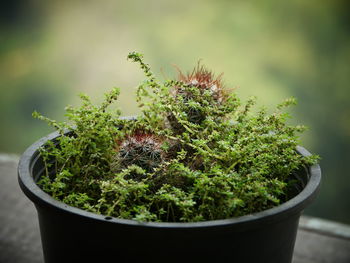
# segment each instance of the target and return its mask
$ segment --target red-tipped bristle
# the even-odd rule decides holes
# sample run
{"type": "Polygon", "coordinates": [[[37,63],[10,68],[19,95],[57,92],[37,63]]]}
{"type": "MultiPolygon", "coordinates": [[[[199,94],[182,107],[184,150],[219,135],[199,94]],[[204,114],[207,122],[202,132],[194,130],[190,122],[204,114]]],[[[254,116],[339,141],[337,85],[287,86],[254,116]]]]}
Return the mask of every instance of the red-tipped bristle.
{"type": "Polygon", "coordinates": [[[146,131],[138,130],[137,130],[132,133],[133,134],[128,135],[122,140],[120,140],[116,141],[116,151],[119,151],[119,149],[127,144],[134,143],[140,144],[145,143],[153,143],[155,147],[159,148],[161,144],[161,139],[155,135],[150,133],[147,133],[146,131]]]}
{"type": "Polygon", "coordinates": [[[139,142],[142,141],[149,139],[155,139],[155,136],[152,134],[147,133],[143,131],[138,130],[136,131],[131,135],[129,137],[134,139],[139,142]]]}
{"type": "Polygon", "coordinates": [[[222,76],[223,74],[218,75],[220,76],[215,77],[214,73],[209,70],[202,65],[198,62],[197,66],[194,68],[192,72],[185,75],[178,69],[179,74],[178,79],[186,84],[192,84],[201,88],[210,88],[214,86],[215,85],[217,90],[221,90],[223,89],[222,76]]]}

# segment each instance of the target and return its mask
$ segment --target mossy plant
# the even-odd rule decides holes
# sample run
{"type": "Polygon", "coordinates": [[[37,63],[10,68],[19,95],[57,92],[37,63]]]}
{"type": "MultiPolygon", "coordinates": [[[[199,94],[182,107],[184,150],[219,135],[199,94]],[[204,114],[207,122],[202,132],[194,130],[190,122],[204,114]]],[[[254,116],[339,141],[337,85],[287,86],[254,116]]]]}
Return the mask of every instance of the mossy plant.
{"type": "Polygon", "coordinates": [[[305,130],[305,126],[292,126],[287,124],[288,113],[283,112],[285,108],[295,103],[295,98],[287,99],[270,114],[263,108],[252,111],[255,102],[253,98],[242,104],[235,93],[223,87],[221,75],[217,77],[210,71],[199,63],[190,74],[183,74],[180,70],[178,79],[161,82],[157,80],[139,53],[133,52],[128,55],[128,59],[138,63],[145,74],[146,80],[137,87],[136,100],[141,110],[141,115],[129,119],[121,118],[121,111],[109,111],[108,107],[117,100],[120,91],[115,88],[110,91],[100,106],[95,106],[87,95],[81,95],[82,105],[77,108],[70,106],[66,108],[68,121],[59,123],[34,112],[33,116],[44,121],[59,131],[61,136],[54,142],[47,143],[40,151],[45,163],[46,171],[38,182],[43,190],[64,203],[99,214],[121,218],[143,221],[170,222],[189,222],[222,219],[250,214],[274,207],[291,198],[289,189],[293,173],[301,168],[315,163],[318,157],[314,155],[306,157],[296,153],[296,147],[299,143],[299,134],[305,130]]]}

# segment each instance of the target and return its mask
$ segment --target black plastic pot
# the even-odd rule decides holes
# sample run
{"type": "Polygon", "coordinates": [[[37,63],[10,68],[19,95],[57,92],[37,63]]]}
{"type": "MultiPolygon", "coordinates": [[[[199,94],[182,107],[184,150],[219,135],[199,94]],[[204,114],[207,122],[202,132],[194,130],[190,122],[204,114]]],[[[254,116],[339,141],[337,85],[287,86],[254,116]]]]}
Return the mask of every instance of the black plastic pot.
{"type": "MultiPolygon", "coordinates": [[[[53,133],[36,142],[25,151],[20,160],[18,169],[19,183],[23,191],[35,205],[38,213],[45,263],[80,262],[225,262],[233,262],[286,263],[291,262],[299,219],[302,211],[314,198],[319,188],[321,177],[320,167],[316,165],[309,167],[297,175],[299,181],[300,193],[288,201],[277,207],[257,213],[230,219],[190,223],[155,223],[151,222],[143,223],[98,215],[67,205],[54,199],[39,188],[35,183],[43,172],[44,167],[37,149],[48,140],[52,140],[57,137],[58,133],[53,133]]],[[[303,155],[311,154],[303,148],[298,146],[299,153],[303,155]]]]}

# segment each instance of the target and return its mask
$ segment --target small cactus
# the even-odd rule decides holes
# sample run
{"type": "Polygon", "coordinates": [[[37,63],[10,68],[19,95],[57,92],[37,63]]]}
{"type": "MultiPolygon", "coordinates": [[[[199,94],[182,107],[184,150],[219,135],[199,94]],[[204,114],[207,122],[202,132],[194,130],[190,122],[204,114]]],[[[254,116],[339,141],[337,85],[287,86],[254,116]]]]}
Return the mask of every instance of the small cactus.
{"type": "MultiPolygon", "coordinates": [[[[200,109],[192,107],[188,105],[188,101],[193,100],[202,104],[204,99],[204,93],[209,92],[211,96],[208,102],[212,105],[219,105],[223,103],[227,98],[227,94],[224,88],[222,81],[222,74],[216,77],[213,73],[198,63],[191,73],[184,74],[178,69],[179,73],[178,80],[186,86],[174,86],[173,94],[174,98],[181,97],[184,104],[184,110],[187,115],[187,120],[192,123],[201,124],[206,117],[206,113],[200,109]],[[197,95],[193,94],[190,88],[197,88],[198,90],[197,95]]],[[[168,121],[173,129],[177,131],[177,133],[182,133],[184,130],[181,124],[177,121],[175,116],[172,113],[167,116],[168,121]]]]}
{"type": "MultiPolygon", "coordinates": [[[[132,134],[127,136],[123,141],[119,142],[116,151],[115,163],[114,167],[123,169],[128,167],[132,165],[136,165],[142,168],[148,173],[150,173],[164,161],[165,155],[164,151],[161,147],[162,143],[161,139],[153,134],[142,131],[137,131],[132,134]]],[[[130,177],[134,179],[140,179],[142,178],[137,178],[138,176],[131,175],[130,177]]]]}
{"type": "MultiPolygon", "coordinates": [[[[226,93],[224,89],[224,86],[222,82],[222,74],[216,77],[214,74],[203,66],[199,62],[195,68],[194,68],[192,72],[185,75],[179,70],[178,80],[182,82],[186,85],[189,85],[193,87],[197,87],[201,95],[206,91],[210,91],[212,95],[213,103],[221,104],[226,98],[226,93]]],[[[180,87],[175,87],[175,93],[185,97],[192,98],[191,94],[184,90],[180,87]]]]}

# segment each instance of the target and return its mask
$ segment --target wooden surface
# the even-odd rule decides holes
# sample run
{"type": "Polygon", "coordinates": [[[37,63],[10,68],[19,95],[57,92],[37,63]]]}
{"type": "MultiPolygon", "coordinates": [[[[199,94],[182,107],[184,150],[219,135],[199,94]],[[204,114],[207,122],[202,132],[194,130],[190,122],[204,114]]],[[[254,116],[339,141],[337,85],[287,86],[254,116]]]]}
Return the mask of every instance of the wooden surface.
{"type": "MultiPolygon", "coordinates": [[[[17,168],[18,156],[0,154],[0,255],[0,263],[43,263],[37,216],[35,209],[32,203],[24,196],[19,187],[17,181],[17,168]]],[[[350,226],[344,225],[321,219],[303,216],[300,221],[294,254],[293,263],[350,263],[350,226]]]]}

